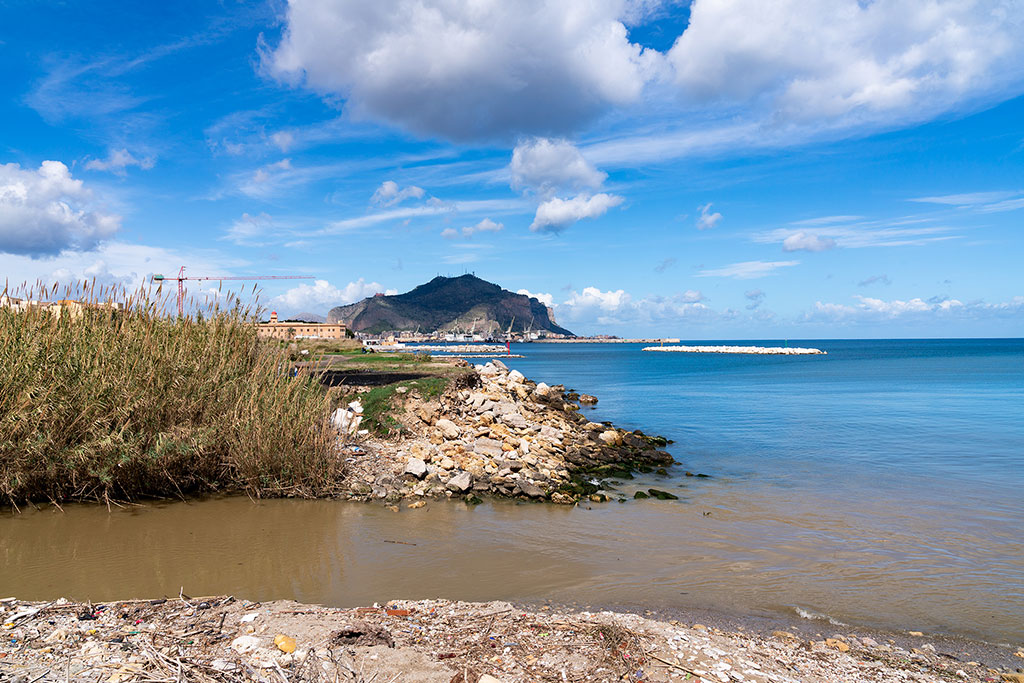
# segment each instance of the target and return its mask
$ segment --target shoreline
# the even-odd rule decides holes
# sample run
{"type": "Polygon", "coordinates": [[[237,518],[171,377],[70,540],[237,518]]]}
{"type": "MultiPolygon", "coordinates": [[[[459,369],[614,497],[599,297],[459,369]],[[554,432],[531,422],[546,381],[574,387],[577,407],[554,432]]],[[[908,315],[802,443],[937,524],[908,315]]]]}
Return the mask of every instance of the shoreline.
{"type": "Polygon", "coordinates": [[[880,632],[818,622],[796,623],[716,621],[713,614],[581,610],[549,605],[516,605],[505,602],[468,603],[445,600],[394,600],[382,605],[340,608],[281,601],[254,603],[229,597],[190,598],[184,596],[97,604],[65,601],[26,602],[6,598],[0,606],[5,629],[0,646],[0,674],[10,680],[37,681],[105,680],[116,683],[162,680],[280,681],[377,680],[481,683],[530,681],[607,680],[751,682],[812,681],[1021,681],[1024,675],[1014,673],[1015,650],[929,634],[880,632]]]}

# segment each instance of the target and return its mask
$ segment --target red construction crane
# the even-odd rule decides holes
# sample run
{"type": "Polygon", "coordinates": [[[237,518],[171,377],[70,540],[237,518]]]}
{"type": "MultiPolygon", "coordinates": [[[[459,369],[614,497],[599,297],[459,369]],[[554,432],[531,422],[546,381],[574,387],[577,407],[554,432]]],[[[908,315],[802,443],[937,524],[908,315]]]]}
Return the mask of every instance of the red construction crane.
{"type": "Polygon", "coordinates": [[[245,281],[260,280],[295,279],[315,279],[311,276],[231,276],[195,277],[197,276],[188,277],[184,276],[185,266],[182,266],[177,276],[166,277],[160,274],[153,275],[154,282],[162,282],[171,280],[177,281],[178,295],[177,299],[179,316],[183,316],[183,312],[184,296],[185,292],[183,283],[187,280],[202,281],[241,280],[245,281]]]}

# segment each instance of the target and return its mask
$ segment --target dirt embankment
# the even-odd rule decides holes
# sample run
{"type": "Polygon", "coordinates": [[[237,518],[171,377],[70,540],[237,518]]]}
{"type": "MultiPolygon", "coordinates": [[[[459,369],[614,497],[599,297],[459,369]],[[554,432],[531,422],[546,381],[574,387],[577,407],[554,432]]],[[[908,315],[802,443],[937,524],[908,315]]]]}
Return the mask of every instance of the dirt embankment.
{"type": "Polygon", "coordinates": [[[331,608],[288,602],[252,603],[228,597],[193,599],[184,596],[167,600],[112,602],[98,605],[67,602],[23,603],[7,598],[0,605],[4,631],[0,647],[0,680],[27,683],[86,681],[137,683],[157,681],[256,681],[264,683],[360,681],[461,683],[602,681],[779,682],[851,682],[1022,681],[1024,676],[971,660],[968,652],[947,652],[920,634],[905,648],[848,632],[818,634],[809,639],[784,631],[761,635],[610,612],[527,611],[503,602],[393,601],[384,606],[351,609],[331,608]]]}
{"type": "Polygon", "coordinates": [[[359,499],[384,499],[392,503],[408,498],[465,496],[471,503],[477,495],[497,495],[572,504],[585,497],[596,502],[609,500],[602,488],[603,479],[630,478],[632,470],[668,472],[664,469],[674,463],[672,456],[658,449],[667,444],[664,439],[618,429],[607,423],[592,423],[580,412],[579,397],[566,392],[565,387],[532,382],[495,359],[453,384],[440,397],[429,398],[413,384],[396,388],[389,416],[398,427],[393,438],[343,439],[342,449],[346,457],[348,496],[359,499]]]}

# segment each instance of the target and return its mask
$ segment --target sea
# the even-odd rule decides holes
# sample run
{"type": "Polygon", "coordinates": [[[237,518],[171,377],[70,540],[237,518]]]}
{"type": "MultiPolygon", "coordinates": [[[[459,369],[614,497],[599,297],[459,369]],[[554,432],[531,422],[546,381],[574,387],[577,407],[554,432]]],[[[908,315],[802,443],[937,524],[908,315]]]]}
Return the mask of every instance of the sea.
{"type": "MultiPolygon", "coordinates": [[[[845,633],[861,627],[924,631],[1020,645],[1024,639],[1024,339],[959,340],[789,340],[789,345],[821,348],[827,355],[793,356],[651,353],[634,344],[514,344],[506,364],[531,378],[599,397],[588,418],[667,437],[677,466],[612,484],[612,502],[561,506],[495,500],[473,507],[452,500],[394,514],[383,506],[342,501],[252,500],[233,497],[115,509],[82,504],[0,517],[0,592],[30,599],[74,598],[100,600],[177,595],[182,588],[194,595],[232,594],[257,600],[280,598],[352,607],[395,598],[502,599],[534,604],[549,601],[590,609],[689,610],[809,621],[818,629],[845,633]],[[634,493],[652,488],[672,492],[679,500],[634,499],[634,493]]],[[[742,341],[775,347],[781,340],[742,341]]]]}

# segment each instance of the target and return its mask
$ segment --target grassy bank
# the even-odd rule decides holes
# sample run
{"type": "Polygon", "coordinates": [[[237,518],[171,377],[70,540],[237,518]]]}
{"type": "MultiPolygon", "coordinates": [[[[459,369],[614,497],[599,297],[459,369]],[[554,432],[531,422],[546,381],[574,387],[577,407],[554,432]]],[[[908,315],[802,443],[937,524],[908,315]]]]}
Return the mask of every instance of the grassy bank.
{"type": "Polygon", "coordinates": [[[342,475],[327,422],[327,397],[315,379],[289,379],[286,352],[258,340],[249,309],[209,307],[202,315],[181,319],[169,315],[144,292],[131,298],[104,291],[93,300],[122,299],[124,311],[90,307],[76,315],[57,315],[41,309],[18,311],[0,306],[0,455],[0,497],[16,504],[28,500],[130,500],[148,496],[179,496],[210,491],[243,490],[254,496],[283,495],[315,496],[329,494],[342,475]]]}

